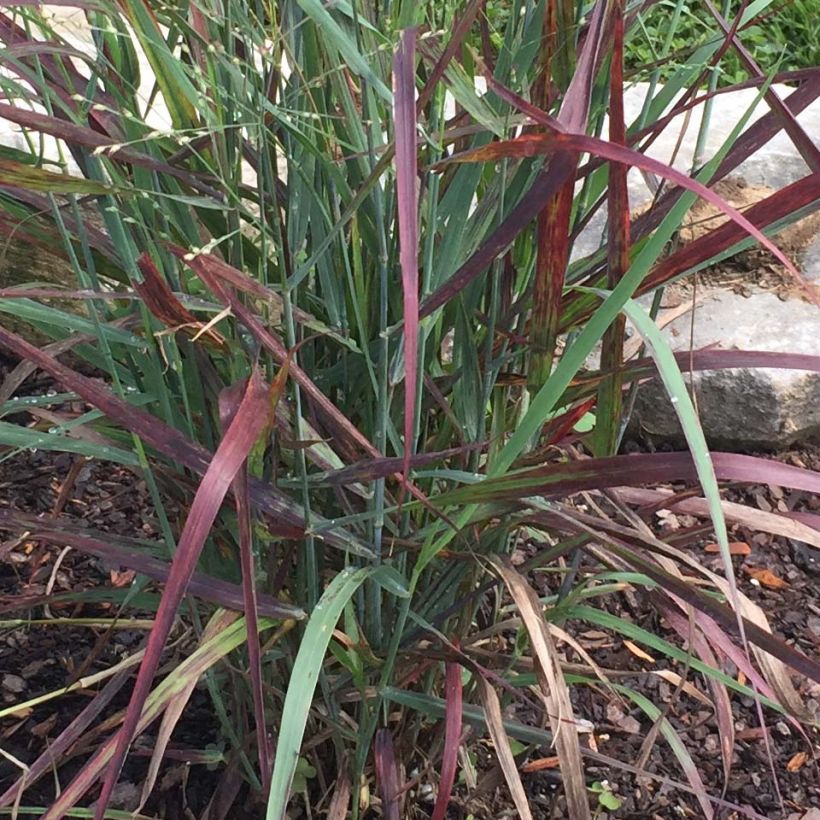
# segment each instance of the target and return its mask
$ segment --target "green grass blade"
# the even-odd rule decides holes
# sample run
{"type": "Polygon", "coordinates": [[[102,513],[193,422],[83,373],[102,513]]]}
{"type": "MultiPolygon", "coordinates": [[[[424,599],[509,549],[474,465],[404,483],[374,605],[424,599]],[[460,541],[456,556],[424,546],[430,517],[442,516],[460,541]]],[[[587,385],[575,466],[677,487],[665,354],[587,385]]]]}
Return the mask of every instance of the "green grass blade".
{"type": "Polygon", "coordinates": [[[267,820],[284,820],[291,787],[314,693],[332,632],[347,603],[372,572],[368,567],[355,570],[348,568],[339,573],[327,588],[311,614],[295,660],[283,708],[283,717],[279,732],[266,814],[267,820]]]}

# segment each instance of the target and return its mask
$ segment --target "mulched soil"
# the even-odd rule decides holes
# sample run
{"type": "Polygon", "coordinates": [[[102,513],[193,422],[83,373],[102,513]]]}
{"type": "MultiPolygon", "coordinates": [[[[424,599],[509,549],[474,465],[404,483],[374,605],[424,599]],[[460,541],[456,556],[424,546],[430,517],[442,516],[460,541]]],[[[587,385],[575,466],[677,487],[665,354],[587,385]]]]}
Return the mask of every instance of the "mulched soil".
{"type": "MultiPolygon", "coordinates": [[[[82,463],[74,456],[25,451],[0,460],[0,505],[47,516],[60,508],[78,524],[121,536],[155,538],[158,529],[145,485],[127,470],[105,463],[82,463]]],[[[820,784],[815,761],[820,751],[816,729],[803,736],[789,722],[767,713],[773,767],[786,812],[780,808],[752,699],[731,698],[737,736],[732,769],[724,798],[770,818],[802,818],[809,809],[820,810],[820,784]]],[[[4,626],[0,634],[0,708],[31,699],[113,665],[139,646],[144,632],[22,625],[4,626]]],[[[750,545],[749,554],[737,557],[735,568],[742,589],[765,610],[775,633],[805,653],[816,656],[820,647],[820,605],[817,564],[804,545],[734,527],[731,539],[750,545]],[[767,580],[754,582],[753,572],[767,580]]],[[[711,709],[648,671],[666,668],[683,674],[685,668],[654,653],[653,663],[641,658],[617,636],[581,623],[565,624],[603,668],[631,673],[622,680],[664,708],[712,794],[720,794],[724,786],[717,730],[711,709]]],[[[50,544],[11,540],[0,545],[0,618],[44,617],[43,606],[20,608],[19,597],[66,594],[90,589],[116,591],[131,583],[128,574],[97,559],[50,544]]],[[[197,690],[173,738],[171,753],[144,813],[168,819],[202,817],[218,779],[196,756],[219,742],[219,729],[206,691],[197,690]]],[[[581,739],[601,753],[631,764],[638,760],[651,722],[637,709],[614,699],[604,688],[573,687],[576,715],[588,721],[595,730],[581,739]]],[[[604,781],[623,803],[611,816],[603,808],[598,817],[666,818],[703,816],[694,797],[676,788],[592,763],[586,769],[590,780],[604,781]]],[[[31,763],[88,703],[88,695],[79,692],[0,720],[0,748],[24,763],[31,763]]],[[[488,743],[483,739],[475,744],[479,789],[458,793],[449,816],[486,818],[514,815],[488,743]]],[[[658,615],[647,593],[630,591],[602,602],[612,613],[677,642],[674,634],[658,615]]],[[[726,497],[776,511],[818,510],[820,499],[770,486],[753,486],[729,492],[726,497]]],[[[522,775],[536,817],[562,817],[564,804],[556,771],[547,769],[522,775]]],[[[55,791],[55,776],[63,788],[101,739],[91,730],[71,761],[27,792],[24,805],[48,805],[55,791]]],[[[650,520],[659,532],[674,530],[679,539],[717,569],[720,559],[704,551],[710,537],[688,516],[654,515],[650,520]]],[[[118,796],[122,806],[132,805],[146,770],[148,738],[129,759],[118,796]]],[[[52,617],[113,617],[115,605],[101,598],[97,603],[66,600],[49,608],[52,617]]],[[[685,781],[679,764],[665,742],[659,739],[650,749],[645,769],[659,776],[685,781]]],[[[789,462],[820,471],[820,449],[805,449],[777,456],[789,462]]],[[[809,711],[820,718],[820,686],[794,678],[809,711]]],[[[407,803],[407,816],[426,818],[432,806],[414,791],[407,803]]],[[[556,592],[560,577],[544,572],[530,576],[541,594],[556,592]]],[[[0,792],[20,773],[7,757],[0,756],[0,792]]],[[[239,800],[229,817],[260,817],[261,807],[239,800]]],[[[127,687],[115,697],[105,716],[125,707],[128,695],[127,687]]],[[[688,680],[708,697],[709,691],[698,674],[689,673],[688,680]]],[[[554,750],[543,748],[520,763],[550,757],[554,750]]],[[[189,651],[193,638],[180,638],[179,654],[189,651]]],[[[726,809],[717,816],[734,816],[726,809]]]]}
{"type": "MultiPolygon", "coordinates": [[[[805,728],[805,736],[787,719],[766,712],[771,758],[766,748],[752,697],[731,697],[736,736],[732,770],[723,799],[769,818],[820,818],[820,780],[817,763],[820,758],[820,735],[817,728],[805,728]],[[779,807],[778,788],[786,811],[779,807]]],[[[740,589],[764,610],[774,633],[808,656],[817,657],[820,650],[820,551],[799,542],[735,526],[730,528],[730,538],[749,553],[735,558],[734,568],[740,589]]],[[[652,650],[650,663],[619,637],[593,626],[572,622],[563,625],[604,669],[623,673],[619,680],[661,707],[691,756],[710,794],[720,795],[725,787],[718,729],[711,708],[657,676],[639,670],[685,672],[684,666],[652,650]]],[[[576,718],[590,721],[595,731],[582,736],[582,745],[635,766],[652,723],[639,708],[614,697],[603,688],[573,687],[572,692],[576,718]]],[[[591,763],[585,768],[588,778],[605,782],[623,804],[612,817],[657,818],[702,816],[702,810],[692,795],[664,784],[591,763]]],[[[674,535],[678,546],[686,545],[700,562],[722,575],[722,564],[710,534],[696,518],[662,511],[647,518],[659,535],[674,535]]],[[[660,617],[647,592],[633,590],[597,601],[610,613],[680,645],[679,637],[660,617]]],[[[810,494],[767,485],[751,485],[726,491],[726,499],[756,506],[766,511],[817,511],[820,499],[810,494]]],[[[543,817],[565,817],[563,798],[557,795],[558,773],[548,770],[524,775],[524,783],[534,806],[543,808],[543,817]]],[[[685,782],[681,767],[663,739],[656,740],[643,766],[655,775],[685,782]]],[[[820,727],[820,685],[793,675],[793,681],[816,725],[820,727]]],[[[775,458],[800,467],[820,471],[820,448],[811,448],[782,453],[775,458]]],[[[532,573],[529,578],[541,597],[557,593],[561,578],[552,573],[532,573]]],[[[482,795],[476,817],[500,816],[508,802],[502,788],[491,801],[482,795]]],[[[710,693],[701,676],[690,672],[687,679],[708,698],[710,693]]],[[[727,659],[724,670],[737,678],[739,670],[727,659]]],[[[718,817],[739,816],[729,809],[717,810],[718,817]]],[[[546,747],[541,752],[545,761],[555,753],[546,747]]],[[[537,754],[521,764],[537,765],[537,754]]],[[[523,549],[522,562],[535,550],[523,549]]],[[[580,570],[595,568],[585,560],[580,570]]],[[[475,808],[465,794],[467,808],[475,808]]],[[[667,488],[682,491],[683,486],[667,488]]]]}
{"type": "MultiPolygon", "coordinates": [[[[22,452],[0,463],[0,506],[51,516],[67,478],[74,479],[64,513],[77,525],[92,527],[97,532],[144,539],[155,534],[157,528],[145,483],[117,465],[78,461],[77,456],[22,452]]],[[[145,631],[24,624],[0,631],[0,709],[58,690],[84,677],[109,668],[140,648],[145,631]]],[[[22,607],[14,602],[51,593],[59,601],[48,606],[53,618],[113,618],[118,605],[102,598],[99,602],[79,600],[87,590],[115,593],[129,586],[134,574],[75,550],[64,551],[58,546],[13,538],[0,548],[0,617],[42,618],[46,614],[42,606],[22,607]]],[[[186,762],[219,743],[219,732],[207,692],[196,690],[174,735],[158,786],[143,813],[166,819],[200,817],[212,796],[215,779],[208,767],[186,762]]],[[[64,696],[0,721],[0,748],[25,763],[31,763],[89,703],[88,691],[64,696]]],[[[135,805],[147,769],[150,738],[140,741],[128,759],[112,806],[130,809],[135,805]]],[[[63,789],[101,740],[93,729],[86,732],[70,761],[59,769],[59,782],[63,789]]],[[[23,805],[50,805],[55,793],[55,777],[47,776],[26,793],[23,805]]],[[[9,759],[0,756],[0,793],[21,773],[9,759]]],[[[130,689],[127,685],[117,694],[103,714],[104,719],[127,707],[130,689]]],[[[194,642],[191,637],[175,635],[180,653],[188,654],[194,642]]],[[[151,615],[130,607],[129,616],[151,615]]],[[[238,808],[233,816],[246,817],[238,808]]]]}

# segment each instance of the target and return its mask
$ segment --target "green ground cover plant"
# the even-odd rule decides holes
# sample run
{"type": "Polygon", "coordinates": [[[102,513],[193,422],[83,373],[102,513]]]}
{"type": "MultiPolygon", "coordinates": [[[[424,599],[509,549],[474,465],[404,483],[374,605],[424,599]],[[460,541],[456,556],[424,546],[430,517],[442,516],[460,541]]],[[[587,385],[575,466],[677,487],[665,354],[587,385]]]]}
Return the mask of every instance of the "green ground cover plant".
{"type": "MultiPolygon", "coordinates": [[[[820,94],[820,70],[809,67],[788,75],[793,88],[783,101],[771,89],[778,60],[760,67],[743,57],[745,37],[774,6],[766,0],[744,3],[736,14],[700,8],[706,35],[682,61],[674,35],[652,45],[666,84],[651,84],[638,122],[623,119],[624,52],[665,15],[686,19],[686,4],[510,0],[509,4],[381,2],[77,0],[91,30],[86,49],[66,39],[34,4],[0,10],[2,119],[22,130],[20,147],[0,149],[0,230],[7,241],[45,250],[65,261],[65,282],[11,284],[0,289],[0,310],[33,332],[0,322],[0,348],[19,363],[0,388],[0,458],[34,448],[120,464],[148,485],[160,536],[141,543],[0,507],[0,526],[7,533],[106,557],[137,572],[131,587],[105,591],[123,620],[136,612],[152,626],[140,650],[100,675],[85,712],[0,795],[8,808],[59,765],[117,692],[130,691],[129,702],[96,750],[42,812],[51,819],[97,800],[91,816],[104,816],[134,738],[153,729],[152,763],[139,808],[149,798],[168,740],[197,684],[204,681],[224,737],[217,778],[247,784],[270,820],[321,802],[317,765],[336,817],[361,816],[377,802],[384,817],[399,817],[403,772],[425,737],[427,777],[437,785],[433,817],[442,820],[456,782],[465,727],[490,737],[512,801],[522,818],[532,816],[515,759],[524,749],[555,748],[568,815],[587,818],[614,797],[584,769],[596,753],[580,743],[573,692],[600,685],[637,705],[681,763],[681,787],[712,817],[722,797],[707,787],[662,709],[624,682],[613,683],[572,641],[572,625],[592,623],[652,649],[706,684],[720,731],[723,775],[729,778],[734,740],[731,698],[753,697],[762,721],[808,719],[790,674],[820,680],[820,664],[769,632],[762,613],[735,584],[721,488],[727,482],[759,482],[820,492],[818,474],[762,458],[709,451],[685,382],[686,369],[772,366],[770,353],[711,350],[675,356],[637,299],[756,242],[771,249],[811,299],[811,288],[776,246],[776,232],[818,208],[820,153],[794,117],[820,94]],[[645,150],[675,112],[721,98],[713,77],[732,54],[772,111],[750,125],[744,116],[720,153],[686,175],[649,158],[645,150]],[[660,538],[618,495],[618,487],[684,481],[706,499],[724,572],[713,573],[677,542],[660,538]],[[739,214],[710,189],[784,128],[810,168],[804,177],[739,214]],[[637,384],[659,374],[690,445],[686,452],[618,455],[625,422],[637,384]],[[676,634],[663,636],[611,616],[602,601],[628,588],[648,596],[676,634]],[[729,221],[682,247],[673,240],[698,197],[727,213],[729,221]],[[629,167],[664,181],[650,207],[633,219],[625,185],[629,167]],[[569,261],[578,230],[606,208],[606,233],[596,254],[569,261]],[[181,658],[168,640],[178,617],[192,626],[197,646],[181,658]],[[560,594],[539,598],[533,583],[541,572],[563,576],[560,594]],[[35,369],[54,381],[53,396],[28,393],[25,379],[35,369]],[[624,358],[626,318],[645,342],[637,355],[624,358]],[[479,651],[488,631],[506,639],[479,651]],[[601,345],[600,365],[591,370],[589,355],[601,345]],[[532,720],[508,717],[511,702],[532,720]],[[726,674],[724,656],[743,674],[726,674]]],[[[755,526],[818,543],[816,527],[755,512],[755,526]]],[[[797,352],[775,358],[778,367],[819,370],[820,360],[797,352]]]]}
{"type": "MultiPolygon", "coordinates": [[[[671,2],[655,4],[639,15],[634,34],[626,47],[626,62],[629,69],[640,73],[646,66],[658,62],[662,78],[669,76],[677,62],[684,63],[697,48],[716,37],[712,18],[701,4],[678,4],[671,2]],[[663,44],[670,56],[665,58],[658,50],[659,44],[663,44]]],[[[740,30],[745,48],[760,66],[777,66],[782,73],[820,65],[820,24],[810,2],[803,0],[787,0],[772,5],[757,17],[751,18],[740,30]]],[[[735,52],[728,52],[716,70],[719,85],[726,86],[746,81],[748,74],[743,62],[735,52]]]]}

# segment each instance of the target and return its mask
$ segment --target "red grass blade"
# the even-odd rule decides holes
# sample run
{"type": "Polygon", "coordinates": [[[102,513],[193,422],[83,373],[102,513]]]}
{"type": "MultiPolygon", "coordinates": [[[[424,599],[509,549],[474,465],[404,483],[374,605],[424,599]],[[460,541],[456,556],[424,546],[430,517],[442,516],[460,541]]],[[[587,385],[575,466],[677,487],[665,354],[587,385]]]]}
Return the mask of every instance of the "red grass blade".
{"type": "MultiPolygon", "coordinates": [[[[620,548],[610,543],[609,547],[612,551],[639,571],[643,572],[658,583],[667,592],[698,610],[698,622],[703,627],[702,615],[711,619],[716,630],[724,633],[727,640],[729,635],[738,635],[738,622],[741,617],[746,640],[757,647],[798,672],[815,681],[820,682],[820,660],[803,654],[755,623],[697,589],[688,580],[662,570],[657,564],[637,554],[630,548],[620,548]]],[[[737,655],[744,656],[743,651],[737,647],[737,655]]],[[[763,692],[770,688],[757,687],[763,692]]]]}
{"type": "Polygon", "coordinates": [[[438,793],[431,820],[444,820],[454,785],[457,769],[458,752],[462,729],[462,714],[463,696],[461,670],[460,664],[453,662],[446,662],[445,700],[446,704],[445,734],[438,793]]]}
{"type": "Polygon", "coordinates": [[[259,436],[269,422],[272,413],[271,390],[264,382],[258,371],[254,369],[240,405],[205,474],[195,497],[179,542],[168,579],[147,644],[146,651],[108,770],[94,816],[96,820],[102,820],[147,698],[178,608],[187,588],[203,546],[230,486],[259,436]]]}
{"type": "MultiPolygon", "coordinates": [[[[290,375],[314,402],[317,413],[334,433],[337,449],[355,459],[356,455],[354,444],[373,458],[381,458],[379,451],[321,391],[304,371],[295,362],[290,365],[290,375]]],[[[272,353],[277,362],[282,363],[288,354],[281,340],[268,330],[246,306],[223,286],[208,264],[203,264],[204,256],[198,255],[191,259],[186,258],[187,263],[224,305],[231,307],[232,311],[262,345],[272,353]]],[[[442,513],[434,508],[424,494],[400,474],[394,474],[416,499],[436,516],[446,521],[442,513]]],[[[372,559],[373,555],[365,546],[354,541],[355,547],[346,542],[351,550],[372,559]]],[[[333,544],[332,533],[327,533],[325,540],[333,544]]],[[[172,248],[173,253],[187,257],[181,250],[172,248]]]]}
{"type": "MultiPolygon", "coordinates": [[[[182,329],[190,335],[196,335],[203,325],[178,299],[147,253],[143,253],[137,261],[138,266],[143,276],[143,282],[132,282],[135,291],[142,299],[148,309],[171,330],[182,329]]],[[[213,329],[208,329],[203,334],[219,345],[224,344],[224,339],[213,329]]]]}
{"type": "MultiPolygon", "coordinates": [[[[537,392],[550,375],[554,358],[560,318],[560,309],[571,246],[570,224],[579,152],[568,150],[559,157],[553,156],[550,165],[561,160],[572,168],[556,195],[538,215],[536,233],[537,256],[532,289],[532,310],[529,328],[532,351],[528,369],[528,384],[532,392],[537,392]]],[[[592,88],[599,52],[604,37],[603,24],[607,2],[600,0],[594,8],[581,54],[568,86],[557,118],[565,130],[582,133],[586,128],[592,88]]],[[[572,16],[555,0],[550,0],[547,9],[547,25],[550,30],[545,40],[542,56],[543,87],[541,107],[548,108],[553,75],[569,73],[568,41],[573,27],[572,16]]],[[[556,76],[558,84],[562,84],[562,77],[556,76]]]]}
{"type": "MultiPolygon", "coordinates": [[[[94,533],[84,528],[80,531],[72,530],[72,523],[59,518],[52,520],[39,518],[9,509],[0,509],[0,528],[18,531],[29,530],[32,539],[71,547],[81,552],[99,557],[110,563],[134,570],[160,583],[166,583],[170,570],[169,562],[145,553],[138,546],[118,545],[115,537],[108,533],[95,537],[94,533]]],[[[188,586],[188,594],[226,608],[242,612],[245,608],[242,591],[237,585],[195,571],[188,586]]],[[[304,612],[269,595],[262,595],[258,601],[258,613],[267,617],[300,619],[304,617],[304,612]]]]}
{"type": "Polygon", "coordinates": [[[485,0],[470,0],[470,1],[453,27],[453,33],[446,47],[430,73],[419,95],[416,105],[416,113],[423,111],[436,89],[437,84],[443,77],[448,65],[459,50],[485,0]]]}
{"type": "MultiPolygon", "coordinates": [[[[404,461],[403,457],[392,457],[390,458],[375,458],[361,461],[340,469],[326,472],[317,483],[335,486],[352,484],[356,482],[366,482],[388,477],[397,473],[402,469],[404,461]]],[[[443,451],[422,453],[413,456],[410,461],[411,468],[420,468],[451,458],[462,457],[467,453],[477,450],[484,450],[487,446],[486,441],[474,444],[451,448],[443,451]]]]}
{"type": "Polygon", "coordinates": [[[405,382],[404,415],[404,457],[402,469],[402,497],[409,477],[410,460],[414,447],[417,386],[419,313],[417,165],[415,86],[415,50],[416,28],[402,30],[399,46],[394,57],[393,73],[396,180],[400,259],[404,306],[404,348],[405,382]]]}
{"type": "MultiPolygon", "coordinates": [[[[706,680],[712,692],[716,720],[718,725],[724,774],[724,783],[728,783],[731,767],[735,738],[734,719],[731,708],[731,704],[726,686],[719,680],[711,676],[706,676],[706,680]]],[[[720,668],[717,659],[707,641],[698,628],[691,629],[688,619],[682,616],[680,612],[673,609],[667,602],[658,600],[661,610],[672,626],[684,640],[691,641],[693,650],[703,662],[715,669],[720,668]]]]}
{"type": "MultiPolygon", "coordinates": [[[[163,455],[201,475],[207,470],[212,457],[208,450],[191,442],[181,433],[148,412],[118,398],[108,388],[62,364],[53,356],[0,326],[0,344],[20,357],[33,363],[53,377],[70,391],[76,392],[86,401],[137,435],[163,455]]],[[[292,501],[268,485],[254,479],[250,484],[250,494],[254,503],[271,517],[266,521],[272,533],[288,538],[299,538],[304,534],[305,522],[301,513],[292,501]]],[[[325,536],[325,542],[370,555],[367,548],[338,537],[329,531],[325,536]]]]}
{"type": "MultiPolygon", "coordinates": [[[[75,67],[72,61],[53,57],[43,54],[30,59],[4,61],[6,67],[15,73],[26,82],[42,71],[47,86],[60,99],[64,111],[79,112],[79,104],[72,98],[78,94],[84,101],[89,91],[88,80],[75,67]]],[[[117,111],[117,101],[112,95],[103,92],[97,84],[90,101],[99,104],[87,106],[87,116],[102,133],[106,133],[119,139],[123,135],[118,116],[112,112],[117,111]]],[[[29,35],[26,29],[16,24],[12,16],[0,13],[0,39],[10,46],[30,45],[36,42],[29,35]]]]}
{"type": "MultiPolygon", "coordinates": [[[[712,185],[723,179],[774,137],[782,128],[782,123],[774,112],[770,111],[749,126],[731,148],[711,178],[712,185]]],[[[635,220],[632,229],[632,238],[635,242],[657,227],[679,198],[682,192],[678,187],[668,190],[655,205],[635,220]]],[[[801,113],[820,96],[820,69],[816,69],[786,100],[785,104],[793,115],[801,113]]],[[[677,116],[705,100],[705,95],[684,105],[676,105],[671,112],[631,139],[633,145],[652,133],[659,133],[677,116]]],[[[594,162],[589,164],[590,169],[595,166],[594,162]]]]}
{"type": "MultiPolygon", "coordinates": [[[[721,253],[743,239],[747,232],[736,223],[728,221],[708,233],[688,243],[655,265],[643,284],[640,292],[645,292],[721,253]]],[[[772,194],[744,211],[744,216],[755,226],[764,228],[797,211],[810,206],[820,198],[820,173],[813,173],[772,194]]]]}
{"type": "MultiPolygon", "coordinates": [[[[238,527],[244,608],[246,613],[248,658],[257,740],[257,747],[263,794],[268,794],[272,769],[272,749],[265,723],[265,715],[261,657],[258,634],[258,598],[254,562],[251,511],[248,494],[248,463],[246,459],[233,481],[233,488],[238,527]]],[[[237,415],[241,406],[244,384],[238,383],[222,391],[219,398],[220,420],[226,435],[237,415]]],[[[287,362],[276,375],[270,393],[274,409],[285,388],[288,369],[287,362]]],[[[260,433],[260,437],[270,433],[274,415],[272,410],[260,433]]]]}
{"type": "MultiPolygon", "coordinates": [[[[817,297],[810,286],[788,258],[758,229],[742,214],[701,183],[667,165],[631,149],[583,134],[551,134],[528,134],[508,140],[494,142],[486,146],[467,151],[438,163],[435,167],[441,167],[453,162],[494,161],[506,158],[519,158],[532,157],[547,153],[571,151],[584,152],[617,163],[641,168],[668,179],[695,193],[717,208],[778,258],[813,301],[817,301],[817,297]]],[[[433,304],[438,301],[441,288],[426,301],[433,304]]],[[[421,314],[426,315],[424,305],[421,314]]]]}
{"type": "Polygon", "coordinates": [[[50,740],[46,749],[29,767],[27,772],[10,786],[0,796],[0,806],[6,806],[14,803],[19,796],[46,774],[53,771],[55,761],[60,760],[85,733],[131,677],[131,669],[124,669],[113,676],[94,696],[78,716],[72,720],[57,738],[50,740]]]}
{"type": "MultiPolygon", "coordinates": [[[[603,456],[614,454],[618,448],[622,411],[622,380],[618,372],[623,360],[626,317],[621,313],[606,330],[602,341],[601,370],[613,372],[599,387],[597,420],[593,439],[596,455],[603,456]]],[[[630,211],[627,181],[628,167],[620,164],[609,164],[608,207],[608,250],[607,287],[612,291],[629,268],[630,211]]],[[[610,71],[610,104],[609,136],[612,143],[626,146],[623,91],[624,31],[623,4],[617,0],[612,4],[612,19],[614,42],[610,71]]]]}
{"type": "Polygon", "coordinates": [[[376,772],[376,777],[382,802],[383,816],[388,820],[400,820],[400,813],[399,798],[401,793],[399,768],[396,758],[391,734],[389,729],[383,728],[376,733],[374,747],[374,756],[376,772]]]}
{"type": "Polygon", "coordinates": [[[548,170],[539,174],[532,186],[522,197],[506,218],[462,266],[442,285],[421,303],[419,316],[423,319],[448,302],[466,287],[512,244],[515,239],[545,206],[575,170],[575,165],[567,160],[564,155],[556,155],[552,160],[548,170]]]}
{"type": "MultiPolygon", "coordinates": [[[[533,496],[560,497],[579,492],[624,485],[642,485],[680,480],[698,480],[691,453],[685,452],[626,455],[561,463],[550,463],[534,468],[519,471],[451,491],[441,497],[442,503],[484,503],[492,501],[515,500],[533,496]]],[[[713,452],[712,457],[717,480],[769,484],[820,493],[820,474],[764,458],[724,452],[713,452]]]]}

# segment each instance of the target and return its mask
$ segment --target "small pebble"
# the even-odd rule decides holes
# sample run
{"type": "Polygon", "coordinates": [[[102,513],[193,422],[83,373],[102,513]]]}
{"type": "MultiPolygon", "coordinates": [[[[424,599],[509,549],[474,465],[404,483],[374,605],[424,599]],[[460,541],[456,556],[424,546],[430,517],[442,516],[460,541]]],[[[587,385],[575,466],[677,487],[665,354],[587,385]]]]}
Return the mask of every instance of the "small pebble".
{"type": "Polygon", "coordinates": [[[3,675],[2,680],[2,689],[9,693],[18,694],[22,693],[26,688],[26,681],[21,676],[9,673],[3,675]]]}

